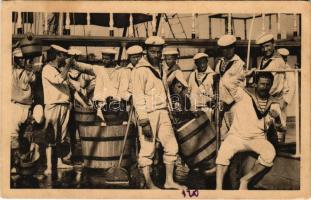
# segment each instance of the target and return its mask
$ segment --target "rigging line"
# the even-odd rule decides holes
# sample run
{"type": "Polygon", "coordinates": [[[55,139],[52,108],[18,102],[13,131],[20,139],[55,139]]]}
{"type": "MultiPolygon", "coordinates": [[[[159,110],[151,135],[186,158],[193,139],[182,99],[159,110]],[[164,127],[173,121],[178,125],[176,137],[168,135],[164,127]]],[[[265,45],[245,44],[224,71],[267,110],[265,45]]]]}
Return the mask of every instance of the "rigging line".
{"type": "MultiPolygon", "coordinates": [[[[85,45],[86,53],[86,62],[88,62],[88,50],[87,45],[85,45]]],[[[84,36],[86,36],[85,29],[85,25],[83,25],[83,28],[84,36]]]]}
{"type": "Polygon", "coordinates": [[[255,14],[253,14],[253,15],[250,27],[249,34],[248,44],[247,55],[247,59],[246,68],[248,69],[250,68],[249,64],[250,56],[250,52],[251,48],[250,50],[251,42],[252,32],[255,16],[255,14]]]}

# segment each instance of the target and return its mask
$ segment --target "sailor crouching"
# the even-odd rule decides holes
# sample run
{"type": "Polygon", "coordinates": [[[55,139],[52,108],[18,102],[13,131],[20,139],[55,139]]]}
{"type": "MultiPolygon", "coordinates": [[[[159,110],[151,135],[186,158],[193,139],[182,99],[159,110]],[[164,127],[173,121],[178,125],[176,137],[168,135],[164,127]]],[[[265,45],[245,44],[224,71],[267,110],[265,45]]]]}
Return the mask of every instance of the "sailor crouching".
{"type": "Polygon", "coordinates": [[[231,78],[231,81],[227,80],[224,85],[233,97],[236,103],[234,104],[233,119],[232,125],[226,138],[219,149],[216,161],[217,166],[216,183],[216,189],[222,189],[224,175],[226,172],[230,163],[230,160],[236,153],[246,151],[253,151],[259,155],[258,159],[251,171],[240,179],[240,189],[248,189],[248,184],[252,179],[255,176],[262,172],[267,168],[272,167],[276,153],[274,147],[266,138],[266,134],[269,127],[272,123],[280,123],[280,106],[278,101],[269,94],[271,88],[273,83],[273,75],[269,72],[263,72],[256,75],[255,80],[255,92],[247,91],[238,86],[239,82],[237,78],[231,78]]]}

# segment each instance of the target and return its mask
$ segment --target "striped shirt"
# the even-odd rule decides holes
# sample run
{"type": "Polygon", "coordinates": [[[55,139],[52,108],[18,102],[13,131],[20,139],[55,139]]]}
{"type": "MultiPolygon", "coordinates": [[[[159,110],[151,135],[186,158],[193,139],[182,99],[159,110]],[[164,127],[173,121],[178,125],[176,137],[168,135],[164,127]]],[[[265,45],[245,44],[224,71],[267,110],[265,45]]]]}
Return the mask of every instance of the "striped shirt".
{"type": "Polygon", "coordinates": [[[264,112],[263,111],[265,110],[268,100],[269,99],[262,99],[258,98],[257,100],[259,107],[260,111],[264,112]]]}

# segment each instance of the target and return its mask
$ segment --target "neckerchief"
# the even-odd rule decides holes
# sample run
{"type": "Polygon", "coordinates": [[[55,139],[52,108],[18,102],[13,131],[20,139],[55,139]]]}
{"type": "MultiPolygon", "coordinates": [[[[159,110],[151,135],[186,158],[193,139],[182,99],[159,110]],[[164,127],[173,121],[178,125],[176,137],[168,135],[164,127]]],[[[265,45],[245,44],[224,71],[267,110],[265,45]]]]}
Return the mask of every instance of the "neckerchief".
{"type": "Polygon", "coordinates": [[[204,77],[202,78],[201,82],[199,81],[197,76],[199,72],[197,71],[199,70],[195,70],[195,81],[198,87],[202,84],[203,84],[208,75],[214,71],[208,66],[206,70],[204,70],[206,71],[201,73],[205,73],[204,77]]]}
{"type": "Polygon", "coordinates": [[[144,67],[149,69],[153,74],[154,76],[162,81],[163,73],[162,67],[160,67],[160,74],[156,71],[148,61],[143,58],[142,58],[135,67],[136,68],[144,67]]]}
{"type": "Polygon", "coordinates": [[[230,68],[231,68],[234,63],[234,60],[230,61],[225,65],[223,66],[225,66],[223,69],[222,65],[225,64],[224,61],[225,60],[221,60],[220,67],[219,68],[219,72],[222,77],[230,68]]]}
{"type": "Polygon", "coordinates": [[[205,73],[205,74],[202,80],[200,82],[197,77],[197,72],[196,74],[197,70],[195,73],[195,81],[198,87],[203,83],[204,83],[204,82],[208,75],[208,73],[205,73]]]}
{"type": "Polygon", "coordinates": [[[68,72],[69,77],[73,80],[78,81],[78,80],[80,77],[82,73],[77,73],[79,74],[75,77],[74,77],[69,73],[68,72]]]}
{"type": "Polygon", "coordinates": [[[272,60],[270,57],[267,62],[264,64],[263,65],[264,59],[261,60],[260,69],[261,70],[265,69],[271,62],[272,60]]]}

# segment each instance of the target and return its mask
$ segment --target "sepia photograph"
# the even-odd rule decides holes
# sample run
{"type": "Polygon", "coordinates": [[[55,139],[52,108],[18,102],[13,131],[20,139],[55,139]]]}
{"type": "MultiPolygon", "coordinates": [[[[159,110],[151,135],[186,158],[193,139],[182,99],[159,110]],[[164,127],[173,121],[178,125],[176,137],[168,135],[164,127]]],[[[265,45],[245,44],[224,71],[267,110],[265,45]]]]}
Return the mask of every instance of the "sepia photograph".
{"type": "Polygon", "coordinates": [[[59,5],[54,8],[52,2],[35,3],[42,6],[33,9],[29,0],[24,7],[8,1],[2,16],[3,48],[2,91],[2,147],[4,158],[2,176],[7,196],[26,192],[28,197],[37,197],[48,189],[52,197],[76,198],[105,197],[105,191],[113,191],[107,197],[114,198],[208,198],[210,193],[215,198],[220,198],[222,193],[229,192],[236,196],[225,195],[221,198],[246,198],[247,190],[256,191],[251,198],[262,193],[271,198],[287,191],[300,198],[309,196],[310,154],[310,69],[309,26],[303,26],[310,18],[310,6],[299,1],[297,9],[291,9],[290,5],[279,8],[275,2],[272,7],[254,3],[247,11],[237,5],[230,13],[230,2],[214,4],[196,3],[188,9],[186,3],[161,2],[159,8],[143,9],[149,2],[143,2],[135,8],[135,3],[117,2],[81,2],[81,8],[71,2],[53,2],[59,5]],[[106,4],[114,9],[105,9],[106,4]]]}

